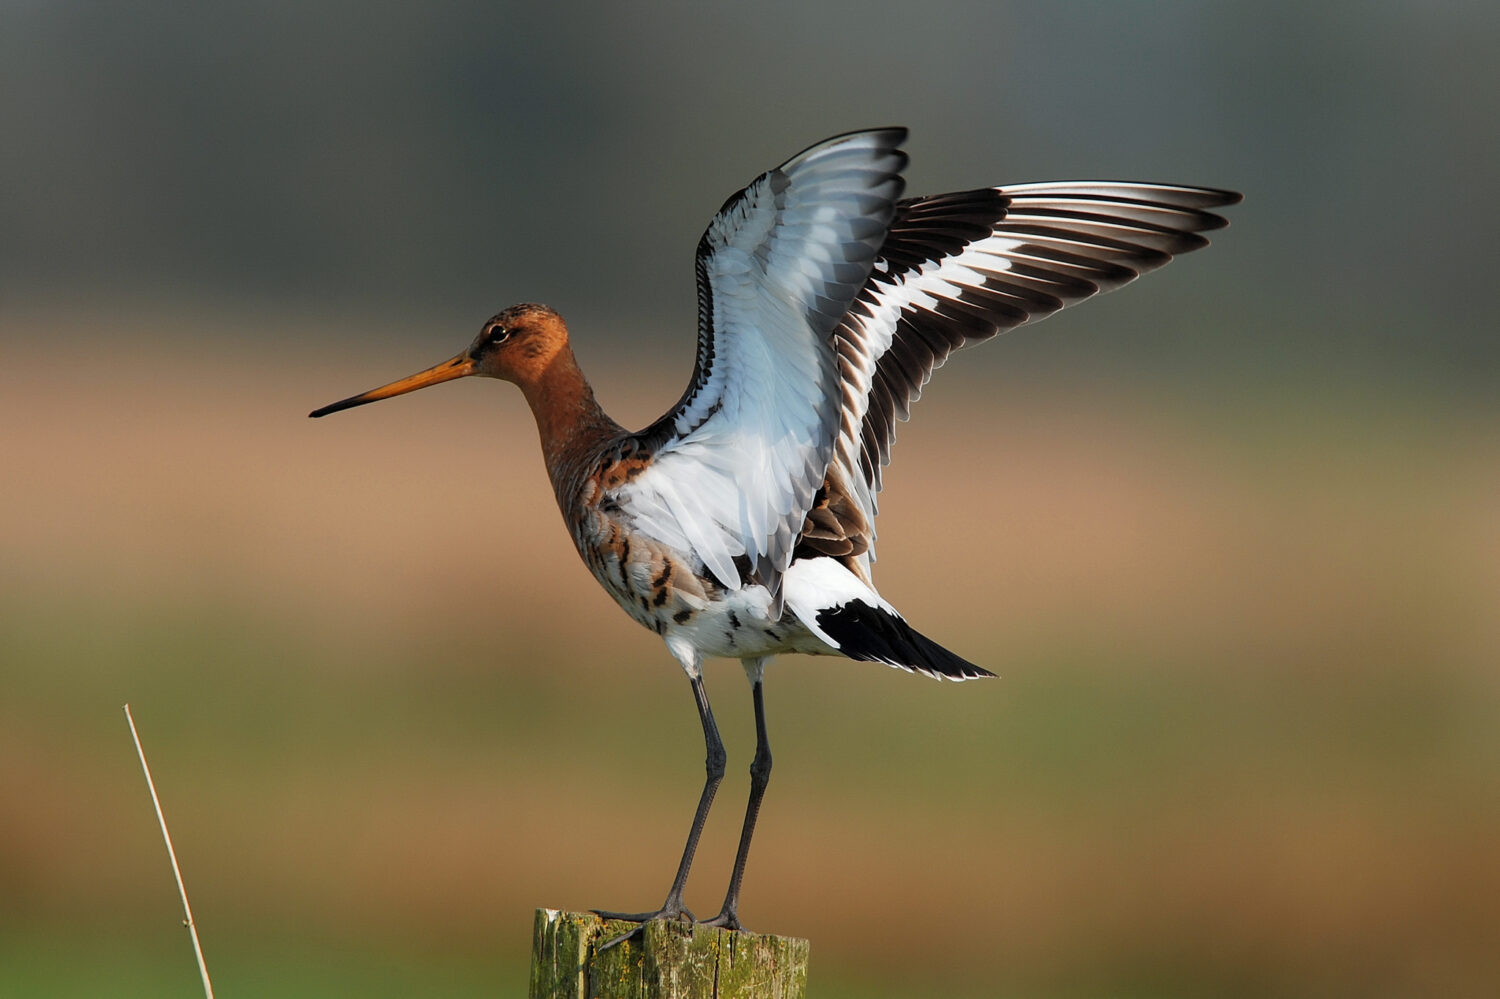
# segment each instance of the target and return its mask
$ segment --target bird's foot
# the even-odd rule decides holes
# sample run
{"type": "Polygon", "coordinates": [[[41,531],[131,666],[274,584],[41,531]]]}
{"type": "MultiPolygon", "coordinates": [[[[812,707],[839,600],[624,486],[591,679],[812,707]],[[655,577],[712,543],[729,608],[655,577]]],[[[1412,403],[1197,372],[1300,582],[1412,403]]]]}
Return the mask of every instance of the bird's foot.
{"type": "Polygon", "coordinates": [[[742,928],[735,912],[731,910],[725,910],[713,918],[700,922],[699,925],[721,928],[739,932],[742,928]]]}
{"type": "Polygon", "coordinates": [[[603,910],[590,910],[596,915],[603,919],[643,923],[659,919],[675,919],[687,922],[697,922],[696,917],[679,902],[673,904],[669,904],[660,909],[653,912],[637,913],[632,914],[603,910]]]}
{"type": "Polygon", "coordinates": [[[625,913],[602,910],[592,910],[599,918],[639,923],[637,927],[625,933],[610,939],[596,949],[596,953],[602,953],[641,933],[646,923],[660,919],[696,923],[696,917],[678,900],[669,899],[666,905],[654,912],[636,913],[625,913]]]}

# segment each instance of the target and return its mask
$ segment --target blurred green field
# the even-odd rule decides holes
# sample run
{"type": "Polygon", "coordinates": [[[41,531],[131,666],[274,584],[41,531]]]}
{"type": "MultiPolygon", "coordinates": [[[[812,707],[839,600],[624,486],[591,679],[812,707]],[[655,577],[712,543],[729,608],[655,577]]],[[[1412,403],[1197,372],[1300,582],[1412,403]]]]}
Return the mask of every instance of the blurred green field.
{"type": "MultiPolygon", "coordinates": [[[[1491,402],[1354,385],[1331,392],[1284,384],[1239,391],[1078,381],[1020,384],[984,362],[942,373],[897,446],[881,521],[881,590],[925,632],[1004,676],[999,682],[944,685],[867,664],[790,657],[772,666],[766,691],[777,766],[747,878],[743,917],[754,929],[811,937],[813,997],[1481,996],[1500,989],[1500,410],[1491,402]]],[[[165,857],[119,706],[131,702],[171,825],[217,990],[222,996],[521,996],[533,908],[648,907],[665,893],[701,778],[701,743],[686,684],[655,638],[629,623],[587,577],[556,518],[522,402],[505,386],[469,384],[313,424],[309,408],[435,360],[394,348],[358,357],[296,343],[184,350],[190,326],[148,342],[115,325],[108,339],[35,315],[19,319],[0,384],[7,484],[0,502],[0,996],[193,996],[199,987],[165,857]]],[[[752,742],[748,692],[735,664],[713,664],[708,680],[732,763],[688,890],[691,907],[713,910],[730,867],[752,742]]],[[[595,365],[602,399],[627,422],[643,422],[677,395],[687,360],[666,376],[595,365]]]]}

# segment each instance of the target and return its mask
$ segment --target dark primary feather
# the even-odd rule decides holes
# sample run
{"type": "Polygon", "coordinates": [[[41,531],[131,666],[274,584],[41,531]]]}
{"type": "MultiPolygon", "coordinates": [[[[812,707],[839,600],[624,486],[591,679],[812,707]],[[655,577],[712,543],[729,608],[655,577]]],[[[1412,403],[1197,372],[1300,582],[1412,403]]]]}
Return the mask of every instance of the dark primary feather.
{"type": "Polygon", "coordinates": [[[955,350],[1031,322],[1104,291],[1112,290],[1208,242],[1201,234],[1228,224],[1208,209],[1238,202],[1238,193],[1175,185],[1108,182],[1060,182],[973,190],[900,201],[870,278],[833,335],[842,373],[842,443],[821,494],[828,510],[852,510],[834,529],[825,514],[804,525],[804,551],[834,554],[838,533],[855,554],[870,551],[882,467],[889,463],[897,420],[905,420],[932,372],[955,350]]]}

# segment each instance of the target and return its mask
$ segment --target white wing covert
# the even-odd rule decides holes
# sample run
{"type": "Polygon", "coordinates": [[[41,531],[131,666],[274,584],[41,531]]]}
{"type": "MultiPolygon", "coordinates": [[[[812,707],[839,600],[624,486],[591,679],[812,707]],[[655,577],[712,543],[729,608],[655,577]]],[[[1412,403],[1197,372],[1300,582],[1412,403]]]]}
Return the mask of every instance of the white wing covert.
{"type": "Polygon", "coordinates": [[[903,128],[852,133],[820,143],[760,177],[728,201],[710,223],[698,247],[699,338],[696,368],[679,404],[638,436],[655,455],[648,468],[616,491],[639,528],[668,543],[693,550],[725,588],[742,586],[742,570],[777,595],[806,513],[832,459],[840,415],[840,369],[832,346],[834,330],[870,277],[902,190],[903,128]]]}

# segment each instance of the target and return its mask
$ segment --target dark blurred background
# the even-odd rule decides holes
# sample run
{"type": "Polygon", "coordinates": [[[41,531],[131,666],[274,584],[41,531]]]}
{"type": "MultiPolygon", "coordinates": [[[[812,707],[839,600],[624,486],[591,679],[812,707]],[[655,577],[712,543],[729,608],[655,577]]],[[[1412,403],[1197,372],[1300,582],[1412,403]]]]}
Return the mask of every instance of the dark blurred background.
{"type": "MultiPolygon", "coordinates": [[[[120,705],[130,700],[153,764],[217,985],[225,996],[521,995],[534,906],[647,908],[664,894],[701,777],[701,737],[678,667],[591,582],[558,523],[523,402],[505,386],[467,383],[313,424],[307,410],[450,356],[502,305],[534,299],[562,310],[602,400],[624,424],[643,425],[674,401],[692,366],[692,249],[714,208],[753,176],[824,136],[874,124],[911,127],[909,192],[1090,177],[1176,181],[1245,191],[1215,245],[1130,288],[954,359],[902,432],[882,505],[880,585],[920,628],[1005,679],[954,688],[865,664],[787,657],[767,684],[776,768],[742,909],[750,927],[813,939],[812,996],[1492,996],[1500,987],[1500,337],[1488,269],[1496,261],[1500,8],[1482,4],[754,4],[97,5],[21,1],[0,5],[0,881],[0,995],[194,995],[198,981],[120,705]]],[[[731,663],[708,675],[733,768],[689,887],[689,905],[712,912],[729,869],[753,738],[745,685],[731,663]]]]}

